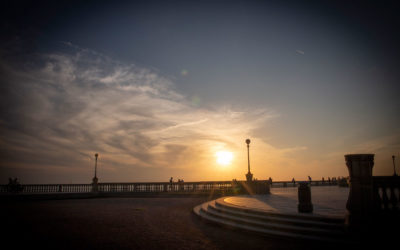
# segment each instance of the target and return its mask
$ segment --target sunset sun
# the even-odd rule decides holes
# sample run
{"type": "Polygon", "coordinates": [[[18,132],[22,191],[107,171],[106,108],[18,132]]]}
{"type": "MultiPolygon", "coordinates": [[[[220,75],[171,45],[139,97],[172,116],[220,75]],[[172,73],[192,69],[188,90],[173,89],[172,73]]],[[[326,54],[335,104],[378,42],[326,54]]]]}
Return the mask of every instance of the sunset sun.
{"type": "Polygon", "coordinates": [[[233,158],[233,154],[232,152],[224,151],[218,151],[216,154],[217,162],[218,164],[223,165],[229,165],[231,162],[233,158]]]}

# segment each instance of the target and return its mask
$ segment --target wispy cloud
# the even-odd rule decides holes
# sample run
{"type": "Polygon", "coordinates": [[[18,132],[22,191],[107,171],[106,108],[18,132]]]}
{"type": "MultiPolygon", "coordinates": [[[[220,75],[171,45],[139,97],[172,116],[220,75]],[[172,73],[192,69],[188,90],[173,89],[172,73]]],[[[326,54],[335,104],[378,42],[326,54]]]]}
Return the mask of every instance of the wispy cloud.
{"type": "Polygon", "coordinates": [[[228,145],[233,149],[242,142],[242,138],[276,115],[265,109],[251,110],[235,110],[225,107],[209,109],[194,106],[190,100],[175,90],[173,82],[154,71],[133,65],[122,64],[103,55],[86,50],[77,48],[74,54],[49,54],[40,56],[40,64],[22,69],[11,68],[3,62],[1,66],[4,75],[1,95],[0,138],[0,146],[2,150],[1,166],[10,168],[44,168],[50,171],[56,171],[63,167],[80,171],[87,167],[87,160],[92,158],[93,152],[99,152],[107,171],[119,170],[122,177],[127,169],[154,168],[190,168],[205,159],[209,150],[228,145]]]}
{"type": "Polygon", "coordinates": [[[297,53],[303,55],[305,54],[305,52],[301,50],[296,50],[297,53]]]}

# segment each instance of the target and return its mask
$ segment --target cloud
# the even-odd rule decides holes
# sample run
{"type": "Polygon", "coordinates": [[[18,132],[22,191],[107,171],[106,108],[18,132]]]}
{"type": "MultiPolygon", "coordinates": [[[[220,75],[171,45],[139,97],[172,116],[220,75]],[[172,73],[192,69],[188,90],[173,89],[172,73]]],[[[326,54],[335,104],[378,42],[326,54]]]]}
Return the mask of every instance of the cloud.
{"type": "Polygon", "coordinates": [[[305,52],[301,50],[296,50],[297,53],[303,55],[305,54],[305,52]]]}
{"type": "Polygon", "coordinates": [[[95,152],[99,152],[104,165],[104,171],[120,171],[119,180],[123,180],[126,173],[145,168],[154,168],[161,169],[177,168],[186,169],[203,163],[210,150],[228,145],[233,148],[242,144],[242,139],[275,115],[267,109],[245,110],[233,110],[228,107],[205,109],[196,105],[188,98],[176,91],[171,80],[158,74],[155,70],[121,63],[98,53],[74,47],[74,53],[40,55],[34,61],[39,63],[10,66],[3,60],[0,66],[3,84],[1,88],[0,115],[0,167],[17,169],[45,169],[49,172],[56,172],[67,167],[71,175],[86,172],[95,152]]]}
{"type": "Polygon", "coordinates": [[[381,136],[367,140],[363,141],[363,142],[353,146],[353,152],[360,153],[360,152],[365,153],[379,153],[387,151],[392,152],[396,152],[397,150],[400,146],[400,135],[399,131],[395,131],[395,133],[389,135],[381,136]]]}

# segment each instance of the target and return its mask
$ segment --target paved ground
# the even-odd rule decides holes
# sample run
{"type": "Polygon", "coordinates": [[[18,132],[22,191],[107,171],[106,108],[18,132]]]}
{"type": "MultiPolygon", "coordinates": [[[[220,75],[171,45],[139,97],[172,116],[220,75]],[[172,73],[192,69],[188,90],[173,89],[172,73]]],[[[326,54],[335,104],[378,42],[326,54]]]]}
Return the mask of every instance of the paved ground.
{"type": "MultiPolygon", "coordinates": [[[[287,187],[289,188],[272,188],[271,191],[272,195],[260,195],[248,196],[248,195],[229,197],[225,198],[224,201],[231,204],[244,207],[280,213],[299,214],[297,210],[298,197],[297,196],[297,188],[287,187]]],[[[322,186],[320,187],[312,187],[311,193],[312,195],[312,201],[314,210],[312,214],[313,215],[336,217],[345,218],[346,208],[345,208],[349,190],[348,188],[343,188],[336,186],[322,186]]]]}
{"type": "Polygon", "coordinates": [[[0,218],[3,231],[1,245],[9,244],[12,249],[36,248],[43,249],[322,249],[327,249],[327,246],[320,246],[309,243],[295,242],[284,239],[268,238],[241,231],[237,231],[206,223],[192,213],[192,208],[206,200],[202,198],[100,198],[98,199],[55,200],[45,201],[25,201],[0,203],[0,218]]]}
{"type": "MultiPolygon", "coordinates": [[[[300,249],[358,249],[353,247],[324,244],[320,245],[312,242],[299,242],[283,239],[266,237],[206,223],[192,213],[193,207],[206,201],[206,198],[96,198],[94,199],[46,200],[38,201],[5,201],[0,199],[1,247],[9,245],[9,249],[109,249],[300,249]]],[[[384,236],[384,240],[375,240],[381,248],[393,238],[384,236]]],[[[293,193],[286,188],[287,196],[293,193]]]]}

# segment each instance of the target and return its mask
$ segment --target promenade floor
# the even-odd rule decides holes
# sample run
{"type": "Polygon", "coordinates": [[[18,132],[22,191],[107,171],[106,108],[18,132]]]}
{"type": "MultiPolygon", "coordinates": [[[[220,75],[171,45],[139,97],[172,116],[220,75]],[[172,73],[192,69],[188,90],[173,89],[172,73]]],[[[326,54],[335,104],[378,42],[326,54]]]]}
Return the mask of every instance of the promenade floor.
{"type": "MultiPolygon", "coordinates": [[[[199,198],[97,198],[89,199],[6,201],[0,201],[0,219],[2,227],[1,240],[3,246],[7,246],[11,249],[120,249],[221,249],[338,249],[347,249],[347,246],[328,245],[311,242],[304,243],[277,238],[266,237],[243,231],[234,230],[205,222],[191,212],[194,207],[209,199],[200,196],[199,198]]],[[[325,206],[326,202],[335,203],[334,192],[321,192],[321,194],[313,189],[312,193],[315,206],[325,206]]],[[[293,200],[296,196],[295,190],[274,188],[271,193],[281,196],[282,204],[296,204],[293,200]]],[[[277,202],[270,204],[272,208],[277,209],[277,202]]],[[[331,190],[341,190],[333,186],[331,190]]],[[[384,244],[379,241],[379,245],[384,244]]]]}
{"type": "Polygon", "coordinates": [[[8,246],[12,249],[112,249],[171,249],[175,250],[184,249],[277,249],[327,249],[326,246],[316,245],[260,236],[248,232],[229,229],[217,225],[206,223],[192,213],[192,208],[208,200],[204,198],[96,198],[94,199],[44,200],[36,201],[15,201],[0,204],[0,218],[2,225],[2,245],[8,246]]]}

